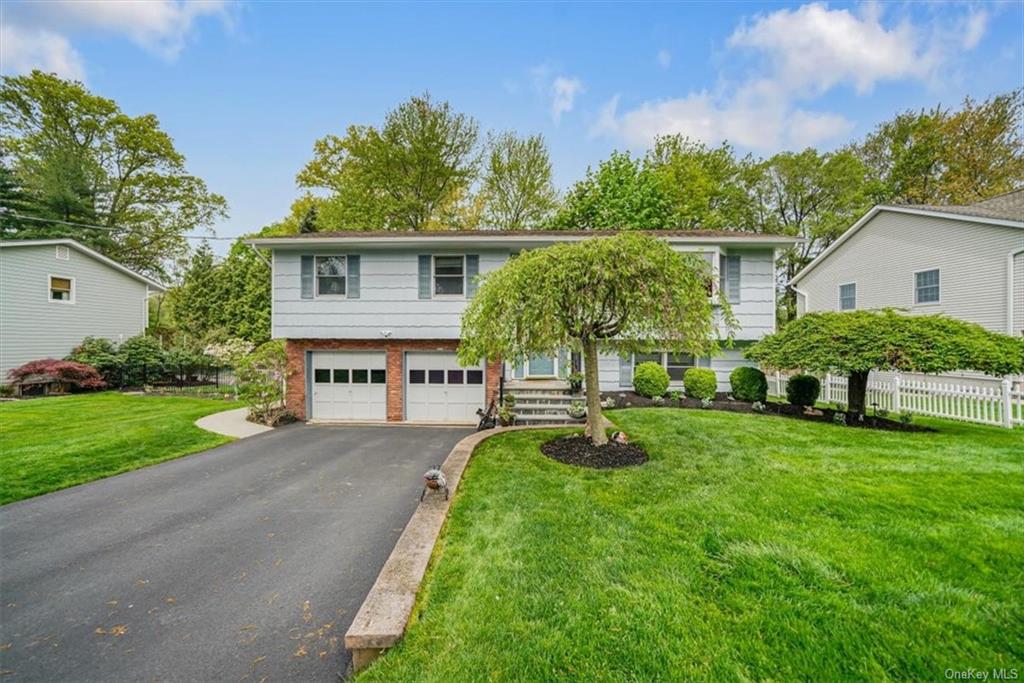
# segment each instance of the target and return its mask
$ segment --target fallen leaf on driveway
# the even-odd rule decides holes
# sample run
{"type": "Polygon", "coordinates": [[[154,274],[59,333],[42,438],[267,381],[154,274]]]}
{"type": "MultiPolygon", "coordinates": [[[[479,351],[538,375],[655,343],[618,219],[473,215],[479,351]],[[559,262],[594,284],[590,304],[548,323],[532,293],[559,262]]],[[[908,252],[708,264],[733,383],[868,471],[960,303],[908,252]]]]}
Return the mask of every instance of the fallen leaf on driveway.
{"type": "Polygon", "coordinates": [[[307,653],[307,649],[305,645],[300,645],[296,651],[293,656],[296,657],[304,657],[307,653]]]}

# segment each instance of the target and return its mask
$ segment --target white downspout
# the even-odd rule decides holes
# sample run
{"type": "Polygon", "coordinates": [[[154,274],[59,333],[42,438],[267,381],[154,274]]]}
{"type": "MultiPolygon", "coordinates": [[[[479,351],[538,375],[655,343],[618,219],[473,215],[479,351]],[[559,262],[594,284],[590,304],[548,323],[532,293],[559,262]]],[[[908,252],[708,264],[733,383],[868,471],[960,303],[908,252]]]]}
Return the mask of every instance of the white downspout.
{"type": "Polygon", "coordinates": [[[1024,253],[1024,246],[1009,253],[1007,257],[1007,283],[1007,298],[1006,311],[1007,315],[1006,326],[1006,333],[1012,336],[1015,334],[1014,325],[1014,283],[1015,277],[1014,268],[1015,257],[1019,254],[1024,253]]]}

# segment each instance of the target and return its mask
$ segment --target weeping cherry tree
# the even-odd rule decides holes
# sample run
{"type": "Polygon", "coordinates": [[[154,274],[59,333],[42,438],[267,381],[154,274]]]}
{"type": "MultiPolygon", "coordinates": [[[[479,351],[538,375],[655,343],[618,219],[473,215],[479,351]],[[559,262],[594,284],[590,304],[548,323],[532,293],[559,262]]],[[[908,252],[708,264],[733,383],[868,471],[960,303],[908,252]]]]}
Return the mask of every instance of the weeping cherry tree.
{"type": "Polygon", "coordinates": [[[596,237],[523,252],[481,279],[479,289],[463,314],[459,360],[465,365],[502,359],[518,364],[535,355],[553,356],[564,348],[583,353],[588,435],[596,446],[608,442],[603,426],[598,378],[598,351],[610,351],[622,354],[657,350],[698,355],[714,354],[721,336],[731,338],[735,323],[724,297],[714,301],[709,294],[713,276],[710,266],[699,254],[677,252],[665,241],[639,232],[625,232],[609,237],[596,237]],[[722,314],[716,327],[714,305],[721,305],[722,314]]]}

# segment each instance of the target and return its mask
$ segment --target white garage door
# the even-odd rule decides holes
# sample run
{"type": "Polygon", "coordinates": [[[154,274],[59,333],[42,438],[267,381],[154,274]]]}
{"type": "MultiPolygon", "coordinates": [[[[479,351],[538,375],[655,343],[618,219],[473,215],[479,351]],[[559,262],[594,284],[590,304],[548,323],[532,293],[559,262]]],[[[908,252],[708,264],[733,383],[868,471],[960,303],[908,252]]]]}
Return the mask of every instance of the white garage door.
{"type": "Polygon", "coordinates": [[[406,419],[413,421],[454,422],[472,423],[478,420],[476,410],[484,407],[485,390],[483,365],[466,368],[459,366],[454,353],[431,353],[411,352],[406,354],[405,370],[406,374],[406,419]]]}
{"type": "Polygon", "coordinates": [[[312,352],[312,420],[386,420],[386,361],[384,352],[312,352]]]}

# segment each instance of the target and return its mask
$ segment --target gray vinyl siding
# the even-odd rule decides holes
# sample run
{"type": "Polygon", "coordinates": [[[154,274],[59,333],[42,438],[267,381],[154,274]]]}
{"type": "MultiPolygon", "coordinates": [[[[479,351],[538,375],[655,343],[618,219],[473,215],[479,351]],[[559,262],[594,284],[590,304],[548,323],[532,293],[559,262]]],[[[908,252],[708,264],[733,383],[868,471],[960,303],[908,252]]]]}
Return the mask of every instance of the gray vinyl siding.
{"type": "Polygon", "coordinates": [[[86,336],[104,337],[118,342],[144,332],[146,324],[147,285],[70,246],[68,260],[56,259],[54,245],[6,247],[0,249],[0,381],[6,381],[7,371],[28,361],[49,358],[63,358],[86,336]],[[49,279],[50,275],[74,278],[74,304],[52,303],[49,298],[49,279]]]}
{"type": "MultiPolygon", "coordinates": [[[[276,338],[382,339],[386,330],[392,339],[459,339],[465,299],[421,299],[418,258],[430,250],[395,249],[359,250],[319,246],[314,249],[301,250],[280,248],[274,251],[273,288],[273,333],[276,338]],[[359,300],[302,298],[300,283],[300,263],[302,254],[360,254],[361,282],[359,300]]],[[[741,255],[741,301],[731,307],[741,327],[736,334],[736,339],[757,339],[775,330],[775,308],[773,262],[774,252],[770,249],[727,250],[727,253],[741,255]]],[[[479,273],[484,274],[501,266],[511,255],[508,249],[473,250],[479,257],[479,273]]]]}
{"type": "MultiPolygon", "coordinates": [[[[357,252],[348,248],[321,248],[300,251],[277,249],[274,256],[273,311],[273,331],[277,338],[383,339],[385,330],[395,339],[458,339],[460,334],[461,317],[467,298],[420,299],[418,255],[429,253],[456,253],[424,250],[386,250],[357,252]],[[302,299],[300,289],[300,258],[303,254],[360,254],[360,299],[302,299]]],[[[508,258],[509,250],[481,250],[472,252],[479,255],[479,273],[484,274],[501,266],[508,258]]]]}
{"type": "MultiPolygon", "coordinates": [[[[1024,246],[1024,229],[937,217],[890,212],[882,210],[796,284],[804,296],[798,298],[798,310],[805,312],[839,309],[839,284],[857,282],[857,309],[902,308],[913,314],[939,313],[979,324],[993,331],[1006,333],[1008,254],[1024,246]],[[914,304],[915,273],[932,269],[940,270],[940,302],[929,304],[914,304]]],[[[1018,289],[1017,300],[1024,299],[1018,289]]]]}
{"type": "Polygon", "coordinates": [[[1024,253],[1019,253],[1014,258],[1014,279],[1013,292],[1014,300],[1013,304],[1014,322],[1012,330],[1014,334],[1024,336],[1024,253]]]}

